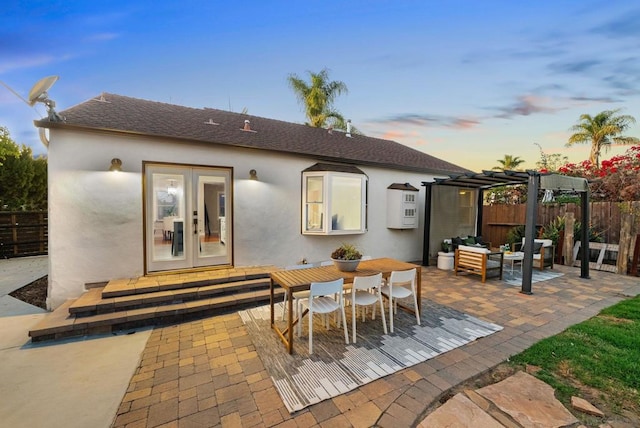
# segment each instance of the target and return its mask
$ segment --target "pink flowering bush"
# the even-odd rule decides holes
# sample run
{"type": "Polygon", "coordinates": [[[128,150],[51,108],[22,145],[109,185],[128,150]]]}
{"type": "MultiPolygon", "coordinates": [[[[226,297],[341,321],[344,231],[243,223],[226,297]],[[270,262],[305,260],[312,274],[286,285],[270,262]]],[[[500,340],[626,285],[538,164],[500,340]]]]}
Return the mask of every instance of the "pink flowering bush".
{"type": "Polygon", "coordinates": [[[590,181],[591,199],[595,201],[635,201],[640,200],[640,146],[632,146],[624,154],[615,156],[608,160],[603,160],[599,169],[588,160],[577,164],[569,163],[559,168],[558,172],[565,175],[586,178],[590,181]]]}

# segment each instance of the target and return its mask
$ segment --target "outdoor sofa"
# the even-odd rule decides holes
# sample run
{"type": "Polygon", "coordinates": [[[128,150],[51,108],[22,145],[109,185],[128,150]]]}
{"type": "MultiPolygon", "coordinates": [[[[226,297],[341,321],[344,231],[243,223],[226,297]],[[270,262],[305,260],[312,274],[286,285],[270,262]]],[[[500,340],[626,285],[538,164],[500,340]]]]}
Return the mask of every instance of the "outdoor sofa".
{"type": "Polygon", "coordinates": [[[454,267],[456,277],[459,272],[463,272],[480,275],[484,284],[489,273],[497,272],[500,280],[502,279],[503,267],[503,252],[493,252],[486,248],[473,246],[459,245],[455,252],[454,267]]]}

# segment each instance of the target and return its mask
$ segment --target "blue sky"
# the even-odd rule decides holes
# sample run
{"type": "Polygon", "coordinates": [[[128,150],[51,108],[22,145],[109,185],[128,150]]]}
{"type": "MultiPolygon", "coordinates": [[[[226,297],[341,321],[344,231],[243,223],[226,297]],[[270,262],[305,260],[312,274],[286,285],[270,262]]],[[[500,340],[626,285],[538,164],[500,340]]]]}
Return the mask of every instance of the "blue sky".
{"type": "MultiPolygon", "coordinates": [[[[399,0],[335,1],[121,1],[11,1],[4,3],[0,26],[0,80],[26,98],[31,86],[44,76],[57,75],[61,78],[49,92],[59,111],[106,92],[188,106],[218,108],[298,123],[305,123],[304,113],[286,81],[291,72],[305,78],[307,70],[316,72],[328,67],[332,79],[345,82],[350,92],[338,98],[335,107],[366,135],[388,138],[475,171],[492,168],[507,154],[525,159],[525,168],[534,168],[541,155],[538,143],[547,154],[560,153],[577,162],[588,158],[589,145],[565,148],[570,128],[582,114],[617,108],[640,119],[640,2],[612,0],[600,1],[403,1],[399,0]]],[[[0,85],[0,126],[6,126],[16,142],[31,146],[36,154],[46,152],[31,122],[47,114],[43,105],[31,108],[0,85]]],[[[602,154],[602,160],[627,149],[623,146],[602,154]]],[[[640,124],[633,126],[627,135],[640,137],[640,124]]]]}

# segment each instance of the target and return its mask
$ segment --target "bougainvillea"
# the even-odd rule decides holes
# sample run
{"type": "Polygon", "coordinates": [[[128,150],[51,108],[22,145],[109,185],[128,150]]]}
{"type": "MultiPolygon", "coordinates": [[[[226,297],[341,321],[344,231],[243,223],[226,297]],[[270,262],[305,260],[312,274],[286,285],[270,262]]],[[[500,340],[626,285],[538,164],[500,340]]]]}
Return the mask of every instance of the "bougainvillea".
{"type": "Polygon", "coordinates": [[[590,182],[591,199],[595,201],[631,201],[640,200],[640,146],[632,146],[624,154],[615,156],[610,159],[602,161],[599,168],[589,161],[584,161],[577,164],[569,163],[559,168],[558,172],[565,175],[587,178],[590,182]]]}

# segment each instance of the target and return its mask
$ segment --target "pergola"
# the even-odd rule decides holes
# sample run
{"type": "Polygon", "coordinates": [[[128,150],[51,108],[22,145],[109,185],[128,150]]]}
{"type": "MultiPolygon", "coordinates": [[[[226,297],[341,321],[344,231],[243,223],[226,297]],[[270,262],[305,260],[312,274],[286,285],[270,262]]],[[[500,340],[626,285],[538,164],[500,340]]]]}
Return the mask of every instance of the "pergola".
{"type": "MultiPolygon", "coordinates": [[[[584,225],[588,224],[589,214],[589,187],[586,179],[546,173],[530,170],[524,172],[518,171],[484,171],[480,173],[470,173],[451,175],[447,178],[437,178],[431,182],[421,182],[426,189],[423,255],[423,265],[429,266],[429,250],[431,231],[432,186],[436,185],[447,186],[452,186],[465,189],[478,190],[477,205],[476,231],[479,236],[482,232],[483,195],[485,190],[495,187],[522,184],[527,184],[527,204],[526,208],[524,256],[523,265],[523,276],[521,292],[527,294],[532,294],[532,285],[533,254],[538,198],[539,190],[550,190],[563,193],[580,193],[581,198],[582,216],[584,225]]],[[[581,237],[581,278],[589,279],[589,236],[588,227],[583,227],[581,237]]]]}

